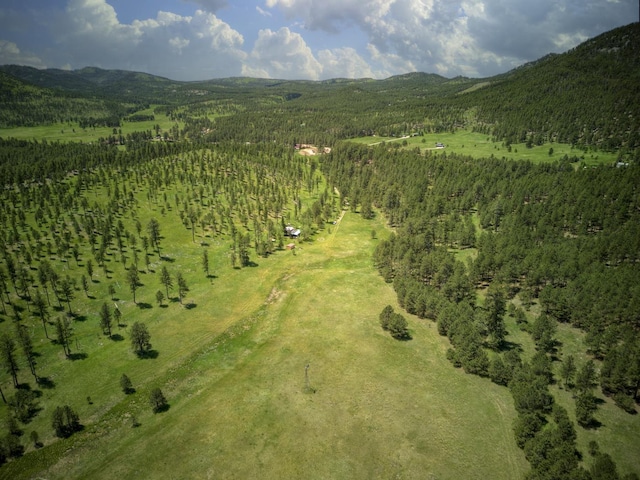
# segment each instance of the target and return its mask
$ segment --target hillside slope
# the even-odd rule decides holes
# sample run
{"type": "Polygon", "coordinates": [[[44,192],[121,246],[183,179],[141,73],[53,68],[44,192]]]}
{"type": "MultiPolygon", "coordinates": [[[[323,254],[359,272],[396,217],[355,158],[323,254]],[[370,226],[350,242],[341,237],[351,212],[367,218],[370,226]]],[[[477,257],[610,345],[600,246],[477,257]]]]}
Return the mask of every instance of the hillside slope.
{"type": "Polygon", "coordinates": [[[640,28],[640,23],[636,23],[608,32],[585,42],[567,53],[548,56],[490,80],[492,86],[471,93],[461,100],[466,106],[479,106],[479,120],[489,126],[484,130],[510,143],[525,142],[529,137],[536,143],[555,141],[574,144],[595,145],[605,149],[625,147],[632,149],[640,147],[640,28]]]}

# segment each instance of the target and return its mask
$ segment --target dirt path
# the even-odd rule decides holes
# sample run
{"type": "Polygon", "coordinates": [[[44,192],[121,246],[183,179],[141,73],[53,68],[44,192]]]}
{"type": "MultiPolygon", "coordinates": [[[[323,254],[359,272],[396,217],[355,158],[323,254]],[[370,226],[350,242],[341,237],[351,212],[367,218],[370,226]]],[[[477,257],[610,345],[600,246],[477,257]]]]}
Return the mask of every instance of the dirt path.
{"type": "Polygon", "coordinates": [[[368,146],[373,146],[394,141],[404,140],[410,138],[410,136],[405,136],[397,138],[396,138],[389,140],[384,140],[377,142],[368,144],[368,146]]]}

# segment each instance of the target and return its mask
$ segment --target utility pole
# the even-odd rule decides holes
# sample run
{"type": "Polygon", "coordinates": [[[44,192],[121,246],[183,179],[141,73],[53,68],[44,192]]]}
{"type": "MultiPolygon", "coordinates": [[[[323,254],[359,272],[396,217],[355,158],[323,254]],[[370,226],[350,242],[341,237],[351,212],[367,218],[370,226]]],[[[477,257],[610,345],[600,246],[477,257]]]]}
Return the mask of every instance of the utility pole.
{"type": "Polygon", "coordinates": [[[309,375],[308,371],[310,367],[310,363],[306,363],[305,368],[305,380],[304,393],[315,393],[316,390],[310,386],[309,375]]]}

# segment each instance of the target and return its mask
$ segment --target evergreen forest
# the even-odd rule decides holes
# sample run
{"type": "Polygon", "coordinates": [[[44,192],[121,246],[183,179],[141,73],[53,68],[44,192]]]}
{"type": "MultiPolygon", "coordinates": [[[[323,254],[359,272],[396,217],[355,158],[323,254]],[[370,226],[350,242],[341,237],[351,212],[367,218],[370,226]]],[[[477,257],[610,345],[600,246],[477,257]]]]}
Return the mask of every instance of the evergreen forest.
{"type": "Polygon", "coordinates": [[[413,73],[384,79],[335,79],[321,82],[242,78],[179,82],[142,73],[94,68],[70,71],[3,65],[0,74],[0,478],[384,478],[640,479],[640,50],[640,24],[635,23],[593,38],[564,54],[548,56],[499,76],[480,79],[413,73]]]}

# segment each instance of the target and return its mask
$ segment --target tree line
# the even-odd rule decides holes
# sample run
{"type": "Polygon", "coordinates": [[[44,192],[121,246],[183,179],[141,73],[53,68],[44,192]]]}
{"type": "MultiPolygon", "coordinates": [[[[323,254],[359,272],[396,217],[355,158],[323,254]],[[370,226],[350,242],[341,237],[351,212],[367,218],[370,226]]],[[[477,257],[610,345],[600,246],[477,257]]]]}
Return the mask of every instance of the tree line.
{"type": "MultiPolygon", "coordinates": [[[[575,434],[565,411],[554,402],[547,386],[562,376],[565,386],[574,392],[577,422],[585,428],[597,428],[595,389],[599,386],[604,394],[613,396],[618,406],[635,413],[640,391],[640,354],[636,304],[640,287],[639,199],[640,169],[632,167],[571,168],[561,162],[542,165],[493,159],[479,160],[452,154],[438,156],[388,148],[340,144],[323,160],[322,169],[349,206],[367,216],[379,209],[396,229],[389,239],[380,241],[374,253],[374,261],[384,279],[393,283],[400,306],[410,313],[436,322],[439,333],[449,338],[451,346],[447,354],[453,365],[473,374],[485,376],[511,389],[519,416],[514,427],[515,436],[532,466],[531,478],[573,478],[584,474],[575,445],[575,434]],[[584,330],[591,360],[578,366],[572,357],[562,355],[555,336],[558,323],[567,323],[584,330]],[[537,351],[528,361],[507,341],[506,316],[512,316],[520,327],[531,334],[537,351]],[[528,322],[526,311],[536,302],[541,312],[528,322]],[[462,262],[456,254],[472,248],[475,253],[462,262]],[[553,372],[552,358],[562,358],[560,372],[553,372]],[[594,361],[602,362],[599,375],[594,361]]],[[[603,459],[594,455],[594,465],[603,459]]]]}

